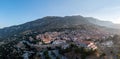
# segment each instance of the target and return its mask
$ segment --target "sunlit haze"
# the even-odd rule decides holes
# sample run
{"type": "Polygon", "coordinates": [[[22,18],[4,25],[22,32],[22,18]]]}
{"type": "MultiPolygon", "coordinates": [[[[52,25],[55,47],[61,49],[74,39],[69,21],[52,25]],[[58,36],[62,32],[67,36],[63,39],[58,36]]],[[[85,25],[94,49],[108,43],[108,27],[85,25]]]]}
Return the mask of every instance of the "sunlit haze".
{"type": "Polygon", "coordinates": [[[0,0],[0,28],[7,27],[9,26],[21,24],[26,22],[34,20],[40,18],[47,16],[66,16],[77,15],[81,15],[87,17],[94,17],[100,19],[100,20],[111,21],[114,23],[115,23],[119,24],[120,22],[120,0],[0,0]]]}

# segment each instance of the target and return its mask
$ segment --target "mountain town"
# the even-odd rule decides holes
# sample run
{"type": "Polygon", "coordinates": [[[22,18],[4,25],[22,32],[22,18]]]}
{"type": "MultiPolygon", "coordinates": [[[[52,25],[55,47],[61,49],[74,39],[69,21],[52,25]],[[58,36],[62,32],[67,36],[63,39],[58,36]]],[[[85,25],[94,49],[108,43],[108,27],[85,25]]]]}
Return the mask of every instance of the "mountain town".
{"type": "MultiPolygon", "coordinates": [[[[98,25],[94,25],[94,24],[87,22],[89,21],[84,20],[84,22],[81,22],[83,18],[84,19],[82,16],[67,16],[67,19],[65,16],[65,20],[62,20],[64,18],[56,17],[51,17],[53,16],[49,17],[42,18],[43,20],[39,22],[44,24],[41,24],[41,26],[41,27],[44,26],[45,27],[43,29],[42,29],[38,30],[34,30],[34,29],[30,27],[29,30],[25,28],[24,29],[21,27],[26,25],[25,24],[16,26],[11,27],[7,28],[3,28],[6,29],[6,30],[11,28],[12,30],[15,29],[21,30],[19,29],[25,30],[23,32],[19,31],[21,33],[17,34],[12,35],[14,36],[9,35],[9,38],[6,38],[6,40],[2,40],[0,43],[0,58],[5,59],[110,59],[110,58],[114,59],[118,59],[120,58],[119,53],[119,38],[120,38],[119,34],[109,31],[114,31],[117,29],[106,30],[109,28],[102,27],[98,25]],[[80,24],[76,25],[77,23],[71,22],[76,20],[80,22],[79,23],[80,24]],[[43,26],[48,22],[48,23],[52,23],[52,25],[43,26]],[[60,19],[61,21],[67,21],[63,23],[61,22],[57,23],[58,21],[60,21],[56,19],[60,19]],[[53,19],[54,21],[54,22],[50,22],[52,21],[48,19],[53,19]],[[54,26],[54,23],[57,24],[55,28],[54,26]],[[45,24],[42,22],[46,22],[45,24]],[[72,24],[72,26],[69,25],[72,24]],[[62,27],[57,27],[60,26],[62,27]],[[45,29],[50,29],[48,30],[45,29]],[[53,25],[53,29],[52,27],[53,25]],[[67,20],[68,19],[70,20],[67,20]]],[[[29,23],[33,24],[34,28],[36,28],[40,25],[36,25],[38,22],[40,20],[37,20],[32,22],[26,23],[27,26],[29,23]],[[37,21],[37,23],[35,22],[37,21]]],[[[8,32],[9,33],[10,29],[8,32]]],[[[1,37],[4,38],[6,37],[1,37]]],[[[2,32],[2,29],[1,30],[2,32]]]]}

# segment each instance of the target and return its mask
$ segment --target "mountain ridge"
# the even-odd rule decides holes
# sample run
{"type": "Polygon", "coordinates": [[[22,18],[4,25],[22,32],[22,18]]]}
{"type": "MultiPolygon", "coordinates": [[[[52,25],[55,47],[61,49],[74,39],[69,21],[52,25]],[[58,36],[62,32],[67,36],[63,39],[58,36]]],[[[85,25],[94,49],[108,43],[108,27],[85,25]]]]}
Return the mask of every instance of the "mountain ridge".
{"type": "Polygon", "coordinates": [[[88,21],[94,24],[107,27],[110,28],[120,29],[120,24],[116,24],[110,21],[106,21],[100,20],[96,18],[91,17],[87,17],[85,18],[89,20],[88,21]]]}
{"type": "MultiPolygon", "coordinates": [[[[86,25],[99,27],[102,25],[98,24],[94,24],[96,23],[92,21],[90,23],[90,17],[89,19],[86,17],[84,17],[79,15],[77,16],[66,16],[62,17],[58,16],[47,16],[40,19],[39,19],[32,21],[19,25],[8,27],[1,29],[0,30],[0,37],[5,37],[14,36],[14,35],[22,33],[26,31],[26,32],[29,31],[34,31],[32,32],[37,31],[42,32],[47,31],[53,29],[67,28],[74,27],[80,25],[84,25],[82,26],[86,25]]],[[[100,22],[99,19],[98,22],[100,22]]],[[[94,20],[96,19],[91,19],[94,20]]],[[[103,26],[106,27],[108,26],[103,26]]]]}

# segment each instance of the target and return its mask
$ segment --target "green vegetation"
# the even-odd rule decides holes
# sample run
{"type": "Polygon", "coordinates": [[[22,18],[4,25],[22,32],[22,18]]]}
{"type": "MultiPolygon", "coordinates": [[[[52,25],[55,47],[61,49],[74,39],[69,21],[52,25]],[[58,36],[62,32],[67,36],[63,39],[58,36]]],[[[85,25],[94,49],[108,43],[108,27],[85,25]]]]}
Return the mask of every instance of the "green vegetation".
{"type": "Polygon", "coordinates": [[[81,59],[84,59],[88,56],[95,53],[96,52],[91,49],[87,49],[83,47],[79,47],[74,44],[71,44],[69,48],[65,49],[61,49],[59,50],[60,54],[64,55],[64,53],[68,53],[73,51],[74,52],[76,53],[74,54],[81,54],[81,59]]]}
{"type": "Polygon", "coordinates": [[[58,57],[57,55],[56,59],[60,59],[59,55],[58,57]]]}
{"type": "Polygon", "coordinates": [[[44,51],[43,55],[44,54],[45,55],[45,59],[50,59],[52,58],[48,55],[48,51],[44,51]]]}
{"type": "Polygon", "coordinates": [[[21,51],[17,51],[13,53],[14,52],[12,51],[17,49],[12,45],[14,45],[18,42],[16,41],[13,41],[9,42],[0,46],[0,59],[22,59],[22,57],[21,56],[23,52],[21,51]]]}
{"type": "Polygon", "coordinates": [[[56,56],[54,52],[52,50],[51,54],[55,57],[56,56]]]}

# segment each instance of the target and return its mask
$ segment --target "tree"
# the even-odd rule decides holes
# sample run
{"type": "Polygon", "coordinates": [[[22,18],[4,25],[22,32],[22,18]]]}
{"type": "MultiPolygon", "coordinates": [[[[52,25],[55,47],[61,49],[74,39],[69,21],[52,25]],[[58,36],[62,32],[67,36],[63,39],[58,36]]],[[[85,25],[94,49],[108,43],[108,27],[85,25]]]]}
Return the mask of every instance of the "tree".
{"type": "Polygon", "coordinates": [[[81,57],[81,59],[86,59],[87,56],[84,54],[82,54],[81,57]]]}
{"type": "Polygon", "coordinates": [[[59,55],[58,57],[57,55],[56,59],[60,59],[59,55]]]}
{"type": "Polygon", "coordinates": [[[48,51],[44,51],[43,55],[44,53],[44,55],[48,55],[48,51]]]}

